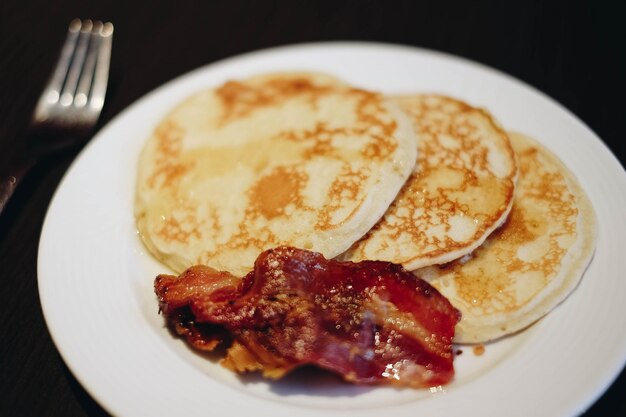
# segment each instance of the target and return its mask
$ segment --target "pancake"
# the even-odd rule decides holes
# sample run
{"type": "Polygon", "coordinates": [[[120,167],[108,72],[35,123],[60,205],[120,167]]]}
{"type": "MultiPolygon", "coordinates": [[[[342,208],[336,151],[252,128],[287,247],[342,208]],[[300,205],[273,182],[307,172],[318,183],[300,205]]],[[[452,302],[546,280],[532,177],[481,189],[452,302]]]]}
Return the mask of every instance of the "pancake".
{"type": "Polygon", "coordinates": [[[293,246],[320,252],[330,259],[347,249],[379,220],[412,171],[416,160],[416,139],[410,121],[395,103],[376,93],[354,88],[330,76],[314,73],[275,73],[227,83],[188,98],[166,115],[149,139],[140,157],[135,208],[137,228],[147,248],[153,255],[178,273],[195,264],[203,264],[241,276],[252,269],[254,260],[264,250],[281,245],[293,246]]]}
{"type": "Polygon", "coordinates": [[[595,215],[591,204],[572,173],[547,149],[533,140],[520,134],[510,134],[518,159],[520,174],[513,208],[505,224],[491,235],[484,244],[471,255],[446,265],[426,268],[414,272],[434,285],[463,314],[457,327],[455,341],[459,343],[473,343],[490,341],[525,328],[549,312],[568,296],[577,285],[594,252],[597,230],[595,215]]]}
{"type": "Polygon", "coordinates": [[[343,259],[358,261],[367,259],[388,261],[401,264],[410,270],[430,265],[448,262],[467,254],[482,244],[488,235],[506,219],[513,200],[517,171],[514,154],[507,135],[487,112],[470,106],[458,100],[441,96],[418,95],[394,98],[412,120],[418,137],[418,158],[415,170],[381,221],[363,238],[342,255],[343,259]]]}

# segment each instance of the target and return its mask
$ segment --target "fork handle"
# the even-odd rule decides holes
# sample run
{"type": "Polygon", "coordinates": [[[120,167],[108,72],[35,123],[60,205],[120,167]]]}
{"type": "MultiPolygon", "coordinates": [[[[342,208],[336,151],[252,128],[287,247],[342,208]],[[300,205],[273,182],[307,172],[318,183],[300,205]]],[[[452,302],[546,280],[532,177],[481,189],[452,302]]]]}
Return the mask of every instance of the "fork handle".
{"type": "Polygon", "coordinates": [[[0,181],[0,213],[1,215],[18,185],[36,163],[36,159],[33,157],[23,159],[19,159],[10,164],[8,169],[4,174],[0,181]]]}

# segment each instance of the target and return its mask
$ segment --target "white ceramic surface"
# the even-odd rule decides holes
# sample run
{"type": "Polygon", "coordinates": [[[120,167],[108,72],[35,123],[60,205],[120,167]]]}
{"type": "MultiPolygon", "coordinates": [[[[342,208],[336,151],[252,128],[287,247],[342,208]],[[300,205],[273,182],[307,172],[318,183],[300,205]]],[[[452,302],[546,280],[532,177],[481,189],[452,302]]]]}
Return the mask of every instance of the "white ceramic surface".
{"type": "Polygon", "coordinates": [[[66,363],[87,391],[111,413],[120,416],[203,416],[210,415],[249,416],[348,416],[415,416],[573,416],[585,410],[617,376],[626,359],[626,257],[623,253],[626,233],[626,173],[597,136],[568,111],[544,95],[513,78],[476,63],[435,52],[406,47],[366,43],[328,43],[291,46],[252,53],[203,67],[164,85],[136,102],[100,131],[72,165],[56,193],[47,214],[40,242],[38,280],[42,306],[52,337],[66,363]],[[485,354],[478,356],[467,346],[455,360],[457,374],[454,382],[442,389],[425,390],[357,387],[339,383],[335,378],[319,373],[298,373],[274,384],[255,377],[239,378],[220,367],[215,360],[194,353],[166,330],[152,287],[154,276],[169,271],[149,256],[137,236],[132,212],[137,158],[145,140],[160,118],[187,95],[230,79],[266,72],[291,69],[327,71],[358,86],[389,93],[434,92],[450,95],[491,111],[506,129],[520,131],[538,139],[553,151],[574,171],[595,205],[600,229],[596,254],[577,290],[550,315],[524,332],[486,346],[485,354]]]}

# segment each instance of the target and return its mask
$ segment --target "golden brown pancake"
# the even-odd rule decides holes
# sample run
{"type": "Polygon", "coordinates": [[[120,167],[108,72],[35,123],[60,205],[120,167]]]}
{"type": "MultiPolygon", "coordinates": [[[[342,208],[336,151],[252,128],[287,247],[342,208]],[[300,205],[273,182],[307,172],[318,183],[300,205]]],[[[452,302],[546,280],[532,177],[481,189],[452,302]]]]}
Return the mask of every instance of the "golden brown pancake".
{"type": "Polygon", "coordinates": [[[461,343],[486,342],[525,328],[549,312],[570,294],[576,286],[593,254],[597,231],[595,215],[590,202],[573,175],[551,152],[535,141],[520,134],[509,134],[517,154],[520,172],[514,205],[506,222],[488,238],[484,244],[470,255],[446,265],[426,268],[415,272],[440,290],[463,315],[457,327],[455,341],[461,343]]]}
{"type": "Polygon", "coordinates": [[[396,104],[376,93],[353,88],[330,76],[311,73],[279,73],[230,82],[186,99],[165,117],[149,139],[140,157],[135,210],[138,230],[150,252],[178,273],[194,264],[203,264],[241,276],[251,270],[255,259],[263,250],[280,245],[294,246],[321,252],[327,257],[333,257],[344,251],[371,228],[383,214],[412,171],[416,158],[416,138],[409,120],[396,104]]]}
{"type": "Polygon", "coordinates": [[[491,232],[505,220],[512,204],[517,172],[514,154],[507,135],[486,112],[454,99],[440,96],[416,95],[394,99],[411,118],[418,136],[418,158],[415,170],[381,221],[363,238],[356,243],[342,258],[352,260],[383,260],[401,264],[410,270],[430,265],[448,262],[469,253],[481,244],[491,232]]]}

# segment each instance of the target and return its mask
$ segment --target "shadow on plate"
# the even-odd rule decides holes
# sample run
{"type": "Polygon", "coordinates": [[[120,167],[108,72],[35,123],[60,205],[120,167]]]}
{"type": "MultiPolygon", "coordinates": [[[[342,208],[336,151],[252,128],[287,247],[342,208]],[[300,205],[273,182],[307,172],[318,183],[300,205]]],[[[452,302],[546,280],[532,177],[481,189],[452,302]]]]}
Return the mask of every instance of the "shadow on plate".
{"type": "Polygon", "coordinates": [[[311,366],[304,366],[294,370],[282,378],[277,380],[270,380],[261,376],[259,373],[254,373],[242,375],[238,375],[238,379],[245,385],[258,384],[267,384],[270,392],[282,396],[296,396],[300,395],[326,397],[354,397],[365,394],[376,388],[372,386],[356,385],[345,382],[339,376],[327,371],[311,366]]]}

